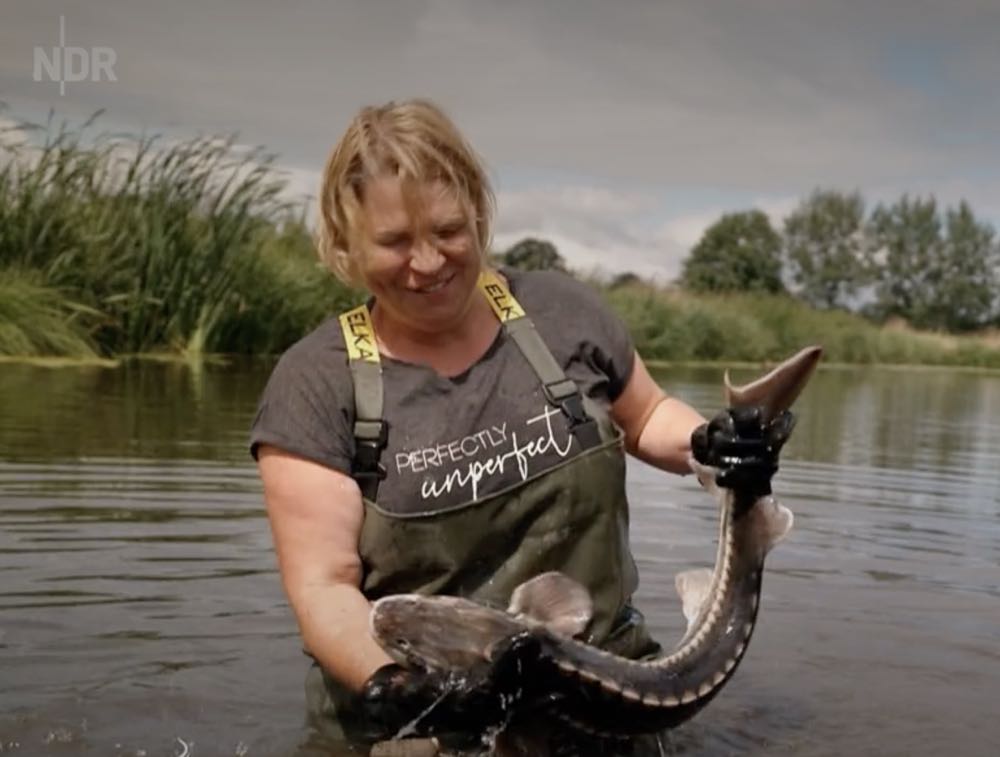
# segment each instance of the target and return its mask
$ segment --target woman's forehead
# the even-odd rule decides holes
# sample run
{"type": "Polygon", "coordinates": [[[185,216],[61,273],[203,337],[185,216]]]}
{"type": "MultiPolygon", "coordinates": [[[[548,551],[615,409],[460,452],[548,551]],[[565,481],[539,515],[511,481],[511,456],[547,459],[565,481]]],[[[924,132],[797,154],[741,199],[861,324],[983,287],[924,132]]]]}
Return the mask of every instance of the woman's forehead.
{"type": "Polygon", "coordinates": [[[363,207],[370,221],[379,226],[388,225],[408,224],[411,219],[427,219],[434,220],[449,216],[464,216],[464,208],[459,192],[452,186],[441,180],[422,181],[401,179],[397,176],[381,176],[369,180],[365,183],[363,207]]]}

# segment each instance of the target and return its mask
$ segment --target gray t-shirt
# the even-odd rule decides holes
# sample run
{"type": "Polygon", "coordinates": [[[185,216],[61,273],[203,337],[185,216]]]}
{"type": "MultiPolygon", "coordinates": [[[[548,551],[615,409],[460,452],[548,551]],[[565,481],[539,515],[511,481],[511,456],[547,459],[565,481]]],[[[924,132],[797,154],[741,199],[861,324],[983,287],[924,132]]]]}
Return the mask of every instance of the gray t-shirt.
{"type": "MultiPolygon", "coordinates": [[[[579,442],[569,433],[562,413],[546,401],[538,378],[514,342],[502,331],[479,362],[458,376],[443,378],[430,368],[382,357],[384,412],[389,427],[387,447],[380,458],[388,473],[378,490],[378,506],[393,513],[417,513],[447,509],[488,497],[536,476],[580,452],[579,442]]],[[[258,444],[271,445],[349,474],[355,447],[353,436],[354,393],[343,336],[338,319],[331,318],[290,348],[276,366],[263,393],[251,431],[251,451],[255,458],[258,444]]],[[[634,345],[625,326],[592,289],[563,273],[504,271],[510,287],[558,363],[584,394],[606,409],[621,393],[632,371],[634,345]]]]}

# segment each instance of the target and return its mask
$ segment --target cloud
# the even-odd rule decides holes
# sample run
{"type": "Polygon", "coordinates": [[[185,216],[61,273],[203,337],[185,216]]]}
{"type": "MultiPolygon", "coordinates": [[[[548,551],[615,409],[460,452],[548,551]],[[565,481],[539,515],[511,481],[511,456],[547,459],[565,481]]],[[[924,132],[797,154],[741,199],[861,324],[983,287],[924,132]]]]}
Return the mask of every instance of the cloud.
{"type": "Polygon", "coordinates": [[[660,238],[672,240],[678,245],[688,249],[694,246],[702,236],[705,229],[720,217],[717,210],[675,217],[666,222],[657,233],[660,238]]]}
{"type": "Polygon", "coordinates": [[[321,172],[316,169],[279,163],[275,165],[275,174],[286,182],[286,186],[283,196],[290,201],[303,204],[307,212],[307,217],[314,219],[315,215],[321,177],[321,172]]]}
{"type": "Polygon", "coordinates": [[[495,237],[497,249],[504,250],[527,236],[544,239],[554,244],[571,269],[584,273],[593,273],[608,275],[626,271],[630,271],[663,284],[668,283],[676,277],[685,251],[673,248],[661,241],[640,239],[599,244],[582,236],[565,233],[552,226],[543,229],[526,228],[499,233],[495,237]]]}
{"type": "Polygon", "coordinates": [[[498,231],[521,227],[544,228],[554,225],[560,229],[590,238],[593,242],[628,239],[634,236],[633,226],[635,220],[641,213],[648,212],[656,206],[652,197],[638,193],[621,193],[594,186],[561,186],[552,185],[517,191],[501,191],[498,195],[498,231]]]}
{"type": "Polygon", "coordinates": [[[553,185],[516,191],[509,190],[498,192],[498,214],[495,235],[495,249],[502,250],[528,236],[549,240],[554,244],[572,268],[587,271],[598,269],[608,273],[631,271],[666,282],[676,275],[685,251],[672,240],[655,234],[650,222],[660,211],[655,195],[636,191],[618,192],[604,188],[584,185],[553,185]]]}
{"type": "Polygon", "coordinates": [[[243,142],[267,145],[291,171],[291,192],[312,195],[327,153],[359,106],[392,98],[427,95],[443,104],[491,166],[502,191],[497,240],[531,232],[561,239],[567,255],[673,273],[690,247],[721,213],[761,206],[777,220],[817,186],[860,190],[871,203],[909,191],[968,199],[976,211],[1000,222],[1000,193],[987,167],[1000,164],[1000,104],[995,84],[1000,73],[1000,6],[989,0],[888,0],[878,3],[802,3],[796,0],[633,2],[610,4],[593,0],[453,2],[448,0],[301,2],[291,5],[255,0],[221,0],[196,10],[151,0],[95,0],[68,12],[59,0],[35,0],[0,26],[0,87],[9,101],[37,117],[51,107],[80,118],[105,105],[116,127],[144,127],[174,135],[239,131],[243,142]],[[60,13],[65,13],[71,44],[111,46],[116,50],[118,83],[79,83],[60,99],[52,83],[31,80],[32,45],[55,45],[60,13]]]}
{"type": "Polygon", "coordinates": [[[20,122],[0,115],[0,146],[7,146],[11,147],[26,144],[29,140],[29,135],[20,122]]]}
{"type": "MultiPolygon", "coordinates": [[[[195,12],[161,3],[94,2],[66,17],[70,37],[82,45],[110,45],[118,52],[117,84],[79,84],[59,105],[107,104],[118,118],[212,130],[240,130],[247,141],[265,143],[295,162],[319,162],[359,104],[423,94],[442,101],[493,165],[504,173],[525,168],[574,174],[589,181],[631,182],[648,186],[712,185],[752,192],[790,192],[818,183],[874,185],[951,175],[977,167],[1000,150],[995,132],[973,125],[996,123],[1000,108],[994,89],[1000,58],[991,30],[1000,25],[1000,9],[983,2],[893,2],[836,6],[779,0],[610,4],[583,0],[465,3],[431,0],[376,4],[356,2],[279,4],[225,0],[195,12]]],[[[52,43],[61,4],[37,0],[0,34],[0,68],[4,89],[39,106],[56,101],[51,86],[29,80],[30,44],[52,43]]]]}

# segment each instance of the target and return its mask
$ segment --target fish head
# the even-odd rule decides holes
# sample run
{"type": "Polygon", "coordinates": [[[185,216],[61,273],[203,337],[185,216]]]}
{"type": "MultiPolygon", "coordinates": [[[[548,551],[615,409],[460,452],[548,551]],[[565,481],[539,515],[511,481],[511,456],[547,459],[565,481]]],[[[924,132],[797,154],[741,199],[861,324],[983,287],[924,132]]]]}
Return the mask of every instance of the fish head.
{"type": "Polygon", "coordinates": [[[464,670],[486,662],[496,643],[526,629],[526,625],[510,614],[460,597],[401,594],[384,597],[374,602],[370,616],[370,628],[372,635],[392,658],[401,664],[439,671],[464,670]]]}
{"type": "Polygon", "coordinates": [[[520,584],[512,593],[507,611],[486,606],[468,598],[411,594],[390,595],[374,602],[370,616],[370,628],[372,635],[393,659],[401,664],[439,671],[467,671],[490,661],[498,645],[525,631],[539,629],[561,636],[572,636],[582,633],[592,617],[592,602],[589,592],[576,581],[558,572],[547,572],[520,584]]]}

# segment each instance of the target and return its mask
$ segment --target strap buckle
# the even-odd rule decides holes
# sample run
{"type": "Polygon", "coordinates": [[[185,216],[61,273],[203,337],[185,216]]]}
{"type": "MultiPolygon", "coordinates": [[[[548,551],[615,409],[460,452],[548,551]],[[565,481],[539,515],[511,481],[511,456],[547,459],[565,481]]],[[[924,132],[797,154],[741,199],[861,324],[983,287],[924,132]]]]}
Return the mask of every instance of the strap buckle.
{"type": "Polygon", "coordinates": [[[365,442],[375,444],[381,449],[386,446],[388,438],[388,424],[383,420],[356,420],[354,424],[354,438],[360,442],[365,442]]]}
{"type": "Polygon", "coordinates": [[[587,413],[583,405],[582,396],[575,382],[567,378],[562,380],[547,384],[543,384],[543,391],[549,402],[558,407],[569,421],[569,430],[577,437],[584,448],[588,448],[599,442],[600,438],[595,420],[587,413]]]}
{"type": "Polygon", "coordinates": [[[354,433],[356,445],[356,450],[352,467],[352,477],[357,478],[373,478],[377,481],[385,480],[387,473],[386,468],[380,461],[381,453],[387,444],[388,436],[388,424],[382,420],[373,421],[359,420],[354,423],[354,433]]]}
{"type": "Polygon", "coordinates": [[[563,403],[573,397],[580,399],[580,395],[579,390],[575,382],[568,378],[564,378],[557,381],[543,384],[543,391],[548,401],[553,404],[561,407],[563,403]]]}

